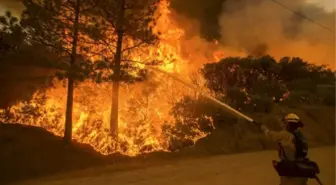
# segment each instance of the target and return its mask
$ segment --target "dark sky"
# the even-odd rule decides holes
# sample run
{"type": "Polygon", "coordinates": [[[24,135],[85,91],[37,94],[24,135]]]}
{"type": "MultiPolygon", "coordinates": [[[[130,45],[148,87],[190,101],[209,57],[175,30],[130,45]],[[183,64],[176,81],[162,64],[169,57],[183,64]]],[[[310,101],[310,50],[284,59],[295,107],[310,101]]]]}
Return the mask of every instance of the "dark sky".
{"type": "Polygon", "coordinates": [[[172,0],[171,3],[171,7],[177,11],[177,12],[190,18],[192,18],[198,20],[201,24],[201,34],[207,38],[212,39],[213,39],[220,36],[218,32],[219,28],[218,21],[219,16],[222,10],[222,5],[225,0],[172,0]]]}

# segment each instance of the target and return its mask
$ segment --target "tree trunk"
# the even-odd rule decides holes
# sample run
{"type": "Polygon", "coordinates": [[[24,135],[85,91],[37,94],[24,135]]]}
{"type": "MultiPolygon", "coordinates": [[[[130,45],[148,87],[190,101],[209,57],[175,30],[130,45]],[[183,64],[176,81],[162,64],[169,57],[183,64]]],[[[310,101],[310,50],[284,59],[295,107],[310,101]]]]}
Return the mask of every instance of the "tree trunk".
{"type": "Polygon", "coordinates": [[[67,144],[71,143],[72,137],[72,118],[73,100],[73,94],[74,88],[73,86],[74,82],[72,77],[68,77],[68,89],[67,96],[66,113],[65,125],[64,136],[64,140],[67,144]]]}
{"type": "Polygon", "coordinates": [[[119,97],[119,81],[115,81],[113,82],[112,99],[111,115],[110,122],[110,130],[112,135],[114,139],[117,139],[118,135],[118,117],[119,97]]]}
{"type": "Polygon", "coordinates": [[[71,143],[72,137],[72,122],[73,102],[74,82],[74,67],[76,60],[77,56],[77,52],[78,32],[79,15],[80,11],[80,0],[76,0],[75,18],[73,28],[73,33],[72,50],[70,64],[70,72],[68,78],[68,88],[67,97],[65,125],[64,136],[64,140],[67,144],[71,143]]]}
{"type": "Polygon", "coordinates": [[[125,0],[120,0],[119,3],[120,3],[118,17],[116,27],[117,25],[117,38],[118,36],[116,54],[115,58],[114,77],[113,85],[112,98],[111,116],[110,119],[110,130],[112,135],[116,140],[118,137],[118,123],[119,97],[119,93],[120,73],[120,68],[122,51],[123,31],[123,25],[125,0]]]}

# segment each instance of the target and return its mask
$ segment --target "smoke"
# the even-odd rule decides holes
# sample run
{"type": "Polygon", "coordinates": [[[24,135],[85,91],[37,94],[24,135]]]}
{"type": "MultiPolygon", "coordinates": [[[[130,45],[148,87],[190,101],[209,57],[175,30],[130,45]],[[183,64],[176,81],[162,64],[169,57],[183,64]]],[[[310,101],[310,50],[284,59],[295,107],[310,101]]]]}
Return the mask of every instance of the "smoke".
{"type": "MultiPolygon", "coordinates": [[[[175,17],[187,17],[189,20],[182,18],[180,26],[185,29],[187,38],[181,47],[185,50],[190,50],[198,46],[197,51],[205,51],[208,47],[210,54],[214,45],[207,42],[215,39],[220,41],[221,45],[232,53],[244,53],[250,55],[258,56],[268,54],[278,58],[285,56],[298,56],[311,63],[327,65],[335,70],[335,34],[299,16],[275,3],[271,0],[213,0],[209,1],[199,0],[171,0],[171,7],[180,15],[175,17]],[[190,43],[193,47],[187,47],[190,43]],[[201,37],[194,37],[198,34],[201,37]]],[[[310,3],[306,3],[306,0],[277,0],[282,4],[313,19],[315,21],[333,30],[335,29],[335,11],[331,12],[326,12],[323,8],[310,3]]],[[[0,6],[18,13],[22,10],[19,0],[0,0],[0,6]]],[[[186,53],[196,53],[188,51],[186,53]]]]}
{"type": "MultiPolygon", "coordinates": [[[[171,7],[180,14],[198,22],[201,36],[209,41],[213,39],[219,40],[222,46],[231,50],[248,55],[260,56],[268,53],[276,58],[280,58],[284,56],[298,56],[311,63],[327,65],[334,69],[335,67],[335,37],[333,33],[301,17],[270,0],[214,0],[210,1],[198,0],[172,0],[171,7]]],[[[277,0],[282,4],[309,17],[315,21],[331,29],[335,29],[335,11],[331,12],[327,12],[321,7],[308,3],[304,0],[277,0]]]]}
{"type": "MultiPolygon", "coordinates": [[[[220,33],[221,37],[220,39],[222,44],[240,50],[244,50],[246,53],[254,55],[269,54],[278,58],[285,56],[299,56],[311,63],[327,65],[335,69],[335,37],[333,33],[301,17],[273,2],[269,0],[261,0],[257,3],[251,3],[247,1],[241,1],[239,6],[236,5],[240,3],[229,1],[223,3],[223,11],[219,17],[220,33]]],[[[328,13],[322,8],[306,3],[302,0],[293,1],[291,0],[281,0],[282,3],[294,10],[310,17],[315,21],[332,29],[335,29],[335,12],[328,13]]]]}
{"type": "Polygon", "coordinates": [[[181,15],[195,20],[199,22],[200,30],[199,30],[202,36],[208,40],[217,39],[220,37],[220,31],[219,33],[220,28],[218,22],[218,17],[222,11],[222,5],[225,0],[212,0],[208,1],[202,0],[170,0],[171,2],[171,8],[175,11],[181,15]]]}

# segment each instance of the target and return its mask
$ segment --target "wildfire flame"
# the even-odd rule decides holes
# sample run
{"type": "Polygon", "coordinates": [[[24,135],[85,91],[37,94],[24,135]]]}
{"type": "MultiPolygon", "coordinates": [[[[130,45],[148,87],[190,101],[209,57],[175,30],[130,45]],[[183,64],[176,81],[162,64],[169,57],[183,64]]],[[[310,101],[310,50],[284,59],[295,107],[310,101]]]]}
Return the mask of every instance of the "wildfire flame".
{"type": "MultiPolygon", "coordinates": [[[[73,120],[73,137],[77,142],[89,144],[102,154],[107,155],[115,152],[119,152],[126,155],[133,156],[144,153],[162,150],[168,152],[169,142],[169,137],[176,137],[172,134],[162,129],[165,124],[174,125],[174,118],[170,113],[172,106],[182,98],[186,94],[193,95],[196,93],[177,82],[162,74],[152,72],[148,80],[130,85],[123,85],[121,89],[120,98],[119,121],[119,131],[117,143],[110,135],[109,126],[112,86],[108,83],[96,83],[91,81],[87,81],[76,84],[74,95],[73,120]]],[[[171,12],[167,1],[161,1],[159,8],[161,15],[156,24],[155,30],[162,33],[159,37],[160,41],[157,46],[149,48],[148,56],[145,57],[155,60],[163,61],[163,63],[159,68],[168,72],[175,73],[182,77],[187,78],[195,71],[190,66],[196,66],[203,63],[221,58],[224,54],[220,48],[213,49],[211,57],[204,56],[202,52],[193,52],[198,50],[182,51],[182,43],[186,42],[184,30],[177,25],[172,18],[171,12]],[[195,62],[196,57],[201,59],[195,62]]],[[[5,122],[17,123],[41,127],[59,136],[63,136],[65,115],[65,106],[67,89],[64,81],[54,81],[54,88],[50,88],[45,91],[37,91],[29,102],[19,102],[10,109],[10,119],[0,117],[0,121],[5,122]]],[[[196,134],[191,138],[187,138],[194,142],[208,134],[200,130],[195,126],[189,126],[196,134]]],[[[192,42],[196,42],[200,38],[195,38],[192,42]]],[[[216,43],[209,43],[216,46],[216,43]]],[[[207,46],[203,49],[208,50],[207,46]]],[[[5,110],[0,113],[4,114],[5,110]]]]}

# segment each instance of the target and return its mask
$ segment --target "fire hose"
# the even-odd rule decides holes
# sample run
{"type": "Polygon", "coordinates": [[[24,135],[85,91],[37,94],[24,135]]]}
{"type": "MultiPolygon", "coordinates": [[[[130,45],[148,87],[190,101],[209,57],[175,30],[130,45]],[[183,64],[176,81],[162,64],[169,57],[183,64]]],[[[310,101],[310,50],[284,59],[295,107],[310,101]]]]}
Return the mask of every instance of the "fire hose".
{"type": "MultiPolygon", "coordinates": [[[[150,66],[146,66],[149,68],[162,73],[181,83],[194,90],[200,93],[207,98],[218,104],[222,107],[226,109],[225,110],[229,112],[237,117],[242,118],[260,127],[261,125],[260,123],[255,121],[251,118],[238,111],[226,104],[218,100],[209,94],[192,85],[177,77],[173,75],[172,74],[158,68],[157,68],[150,66]]],[[[319,185],[323,185],[317,175],[314,175],[313,178],[317,181],[319,185]]]]}
{"type": "Polygon", "coordinates": [[[159,72],[163,73],[168,76],[194,90],[200,93],[205,97],[220,105],[221,107],[225,108],[226,111],[240,118],[242,118],[248,121],[249,122],[256,124],[259,124],[256,122],[251,118],[238,111],[226,104],[218,100],[211,95],[203,91],[192,85],[177,77],[173,75],[172,74],[158,68],[150,66],[146,66],[149,68],[159,72]]]}

